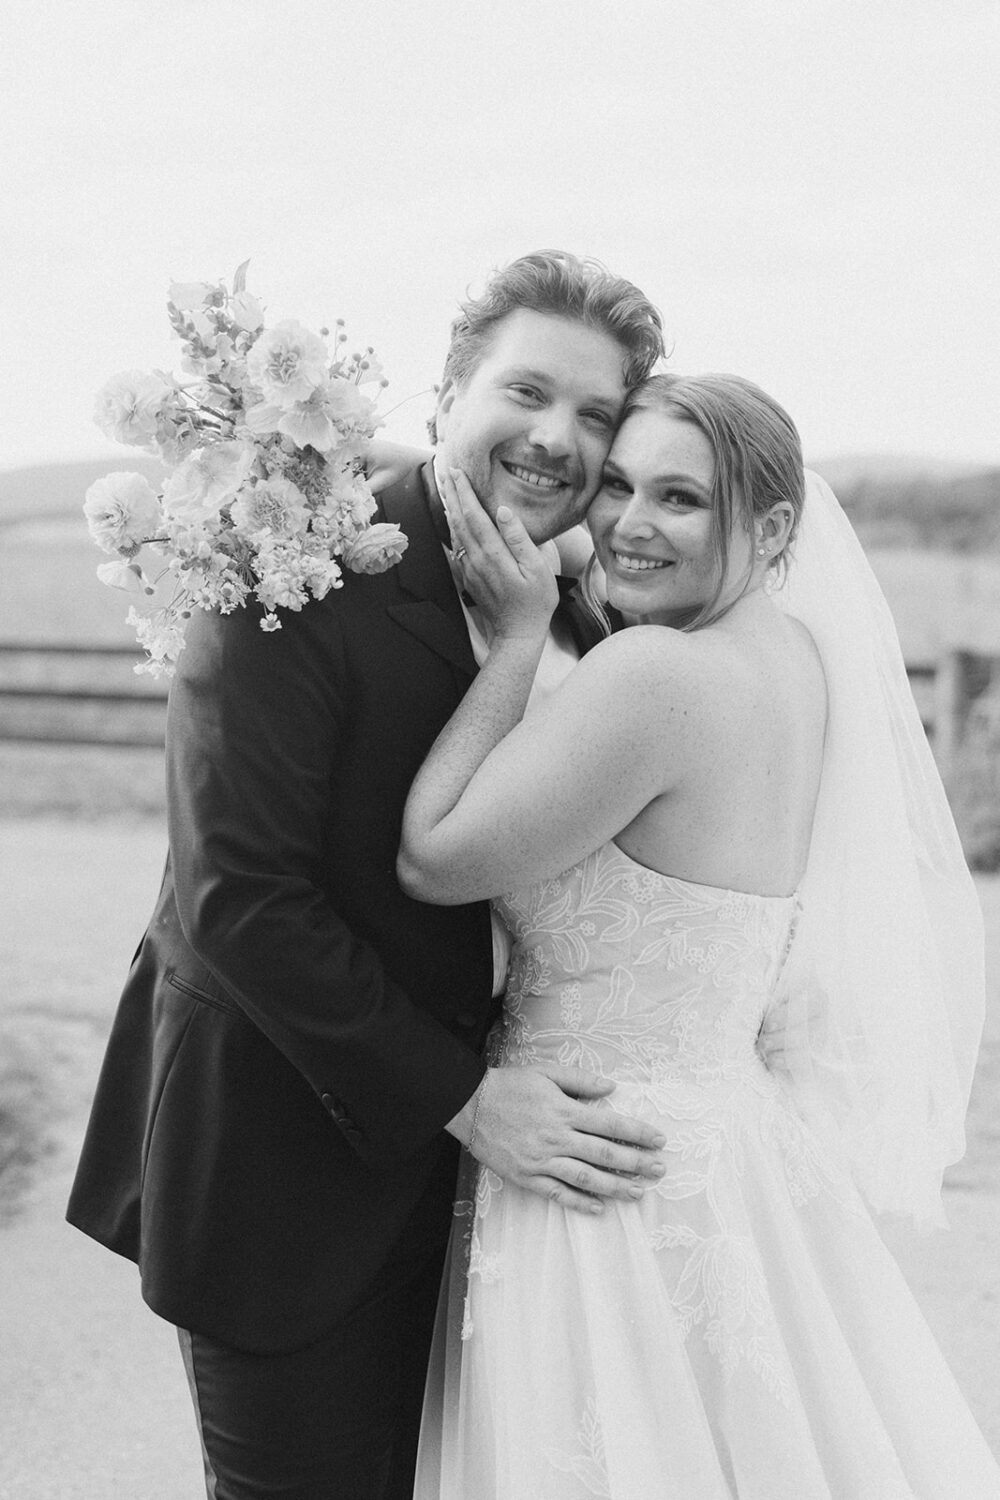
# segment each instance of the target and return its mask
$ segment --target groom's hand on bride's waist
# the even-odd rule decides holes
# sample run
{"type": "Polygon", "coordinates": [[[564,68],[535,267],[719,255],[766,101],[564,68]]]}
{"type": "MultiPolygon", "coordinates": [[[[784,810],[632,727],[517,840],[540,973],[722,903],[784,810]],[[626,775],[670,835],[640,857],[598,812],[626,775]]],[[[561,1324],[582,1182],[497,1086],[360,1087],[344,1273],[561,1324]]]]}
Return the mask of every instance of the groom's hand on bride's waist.
{"type": "Polygon", "coordinates": [[[666,1143],[661,1133],[641,1119],[592,1106],[613,1092],[614,1082],[579,1068],[547,1066],[489,1069],[478,1091],[447,1127],[482,1162],[505,1179],[571,1209],[600,1215],[607,1199],[636,1200],[665,1170],[658,1151],[666,1143]]]}

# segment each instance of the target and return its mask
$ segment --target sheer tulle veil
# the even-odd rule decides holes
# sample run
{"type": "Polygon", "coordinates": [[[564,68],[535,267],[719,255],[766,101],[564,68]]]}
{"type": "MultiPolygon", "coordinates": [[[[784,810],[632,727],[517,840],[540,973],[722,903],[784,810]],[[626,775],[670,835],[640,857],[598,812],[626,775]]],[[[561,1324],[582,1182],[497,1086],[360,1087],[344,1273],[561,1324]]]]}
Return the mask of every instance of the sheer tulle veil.
{"type": "Polygon", "coordinates": [[[965,1153],[964,1121],[983,1021],[985,1000],[981,911],[942,785],[910,691],[895,628],[881,589],[835,496],[823,479],[808,473],[803,519],[785,582],[773,595],[774,603],[808,627],[820,653],[828,685],[829,713],[823,771],[806,874],[800,888],[802,910],[776,999],[786,1008],[784,1060],[800,1106],[817,1129],[846,1156],[856,1181],[874,1210],[909,1214],[921,1226],[945,1223],[940,1194],[943,1170],[965,1153]]]}

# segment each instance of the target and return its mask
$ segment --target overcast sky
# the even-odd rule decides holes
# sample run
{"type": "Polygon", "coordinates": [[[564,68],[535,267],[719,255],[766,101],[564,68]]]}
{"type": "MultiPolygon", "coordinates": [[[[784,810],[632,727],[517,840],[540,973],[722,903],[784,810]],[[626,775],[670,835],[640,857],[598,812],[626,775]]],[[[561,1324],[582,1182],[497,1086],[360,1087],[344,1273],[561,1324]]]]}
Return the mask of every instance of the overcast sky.
{"type": "Polygon", "coordinates": [[[1000,0],[423,0],[171,0],[5,0],[0,85],[4,250],[0,292],[0,467],[93,455],[128,461],[91,426],[93,390],[122,368],[177,368],[163,307],[168,280],[226,277],[249,256],[249,283],[275,319],[293,316],[314,327],[345,316],[353,342],[374,344],[390,378],[391,434],[419,441],[458,298],[493,266],[543,245],[589,253],[637,282],[662,307],[680,370],[731,369],[755,378],[789,406],[813,460],[844,452],[887,452],[1000,462],[1000,214],[1000,0]]]}

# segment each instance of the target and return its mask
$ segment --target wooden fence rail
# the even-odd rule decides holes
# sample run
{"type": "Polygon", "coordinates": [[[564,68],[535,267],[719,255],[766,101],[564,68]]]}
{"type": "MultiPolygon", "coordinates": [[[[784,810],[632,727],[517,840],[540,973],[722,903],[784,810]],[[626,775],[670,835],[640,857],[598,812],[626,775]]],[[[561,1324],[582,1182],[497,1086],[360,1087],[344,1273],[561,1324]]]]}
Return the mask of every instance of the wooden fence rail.
{"type": "MultiPolygon", "coordinates": [[[[0,741],[67,743],[115,746],[163,746],[166,720],[167,681],[133,671],[142,656],[136,646],[0,641],[0,741]]],[[[950,651],[935,663],[908,663],[907,671],[920,714],[942,772],[947,772],[960,742],[970,705],[989,680],[991,662],[966,652],[950,651]]]]}
{"type": "Polygon", "coordinates": [[[97,644],[10,642],[0,642],[0,740],[18,742],[65,743],[130,747],[162,746],[165,735],[167,682],[133,672],[141,656],[135,647],[97,644]]]}

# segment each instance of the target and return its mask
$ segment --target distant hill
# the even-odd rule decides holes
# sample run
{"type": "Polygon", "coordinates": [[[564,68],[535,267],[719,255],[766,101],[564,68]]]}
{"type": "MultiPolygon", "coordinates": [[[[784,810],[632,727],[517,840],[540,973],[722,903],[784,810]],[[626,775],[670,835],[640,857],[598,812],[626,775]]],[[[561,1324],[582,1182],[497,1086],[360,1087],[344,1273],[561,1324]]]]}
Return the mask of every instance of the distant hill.
{"type": "Polygon", "coordinates": [[[831,484],[866,547],[890,548],[913,547],[965,553],[1000,552],[1000,468],[952,464],[939,461],[879,456],[847,456],[809,464],[831,484]]]}
{"type": "MultiPolygon", "coordinates": [[[[838,457],[809,464],[831,484],[866,546],[930,548],[963,553],[1000,552],[1000,468],[953,464],[932,460],[863,455],[838,457]]],[[[98,477],[114,470],[137,470],[155,482],[165,473],[161,463],[134,450],[123,449],[119,459],[80,461],[0,471],[0,524],[77,513],[89,485],[98,477]]]]}

